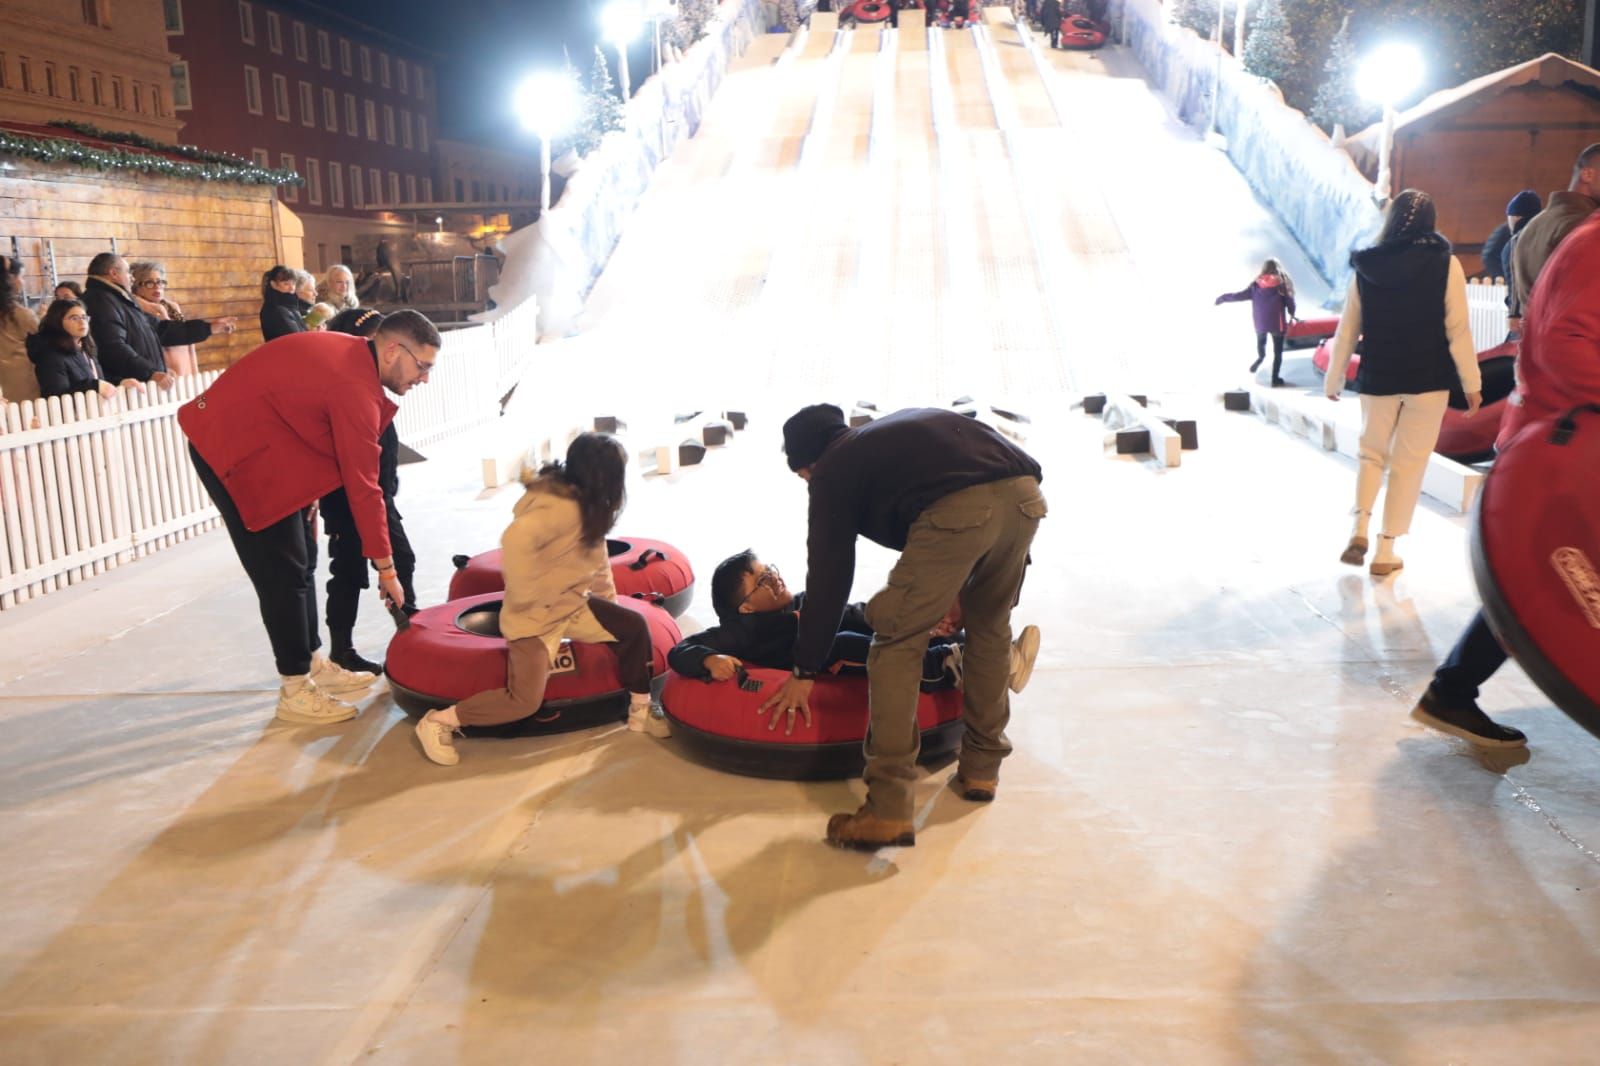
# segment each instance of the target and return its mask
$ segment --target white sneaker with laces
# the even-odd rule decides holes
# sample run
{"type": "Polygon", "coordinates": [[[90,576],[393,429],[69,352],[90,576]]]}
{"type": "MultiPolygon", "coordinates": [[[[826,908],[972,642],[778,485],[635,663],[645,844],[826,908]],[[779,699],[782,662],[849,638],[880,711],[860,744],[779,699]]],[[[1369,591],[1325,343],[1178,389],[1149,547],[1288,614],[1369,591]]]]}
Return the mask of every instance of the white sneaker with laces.
{"type": "Polygon", "coordinates": [[[313,681],[308,681],[298,691],[291,693],[281,688],[275,716],[280,720],[301,724],[333,724],[354,718],[359,713],[358,709],[334,699],[322,690],[313,681]]]}
{"type": "Polygon", "coordinates": [[[642,732],[662,740],[671,736],[671,727],[659,705],[653,704],[646,705],[631,704],[629,709],[628,730],[635,732],[642,732]]]}
{"type": "Polygon", "coordinates": [[[418,723],[415,730],[425,756],[431,761],[439,765],[452,766],[458,764],[460,756],[453,743],[454,735],[457,731],[456,727],[437,721],[433,712],[429,712],[418,723]]]}
{"type": "Polygon", "coordinates": [[[313,682],[322,690],[336,696],[358,692],[371,686],[376,680],[376,675],[369,672],[348,670],[331,661],[318,652],[313,657],[310,675],[313,682]]]}
{"type": "Polygon", "coordinates": [[[963,689],[964,685],[962,668],[963,646],[959,644],[952,644],[947,646],[947,652],[943,663],[944,669],[953,677],[953,687],[957,689],[963,689]]]}
{"type": "Polygon", "coordinates": [[[1033,624],[1024,627],[1012,644],[1010,658],[1009,688],[1014,693],[1020,693],[1029,683],[1040,644],[1041,634],[1039,628],[1033,624]]]}

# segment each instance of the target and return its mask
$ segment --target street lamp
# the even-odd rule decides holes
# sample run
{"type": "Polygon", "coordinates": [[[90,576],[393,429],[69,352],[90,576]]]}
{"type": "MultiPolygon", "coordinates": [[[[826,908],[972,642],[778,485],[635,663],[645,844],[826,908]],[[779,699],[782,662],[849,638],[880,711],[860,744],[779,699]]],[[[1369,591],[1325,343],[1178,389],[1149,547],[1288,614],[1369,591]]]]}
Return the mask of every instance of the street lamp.
{"type": "Polygon", "coordinates": [[[1356,89],[1363,97],[1383,107],[1383,127],[1379,149],[1379,159],[1375,190],[1380,202],[1387,202],[1392,196],[1392,177],[1391,172],[1396,120],[1396,103],[1413,93],[1421,82],[1423,74],[1423,61],[1418,49],[1408,44],[1392,42],[1378,47],[1361,62],[1356,75],[1356,89]]]}
{"type": "Polygon", "coordinates": [[[1242,62],[1246,24],[1247,0],[1237,0],[1235,21],[1233,54],[1236,59],[1242,62]]]}
{"type": "Polygon", "coordinates": [[[619,68],[620,85],[624,104],[630,99],[631,91],[627,47],[637,35],[641,27],[642,13],[639,5],[631,0],[614,0],[603,9],[601,18],[603,35],[617,49],[619,68]]]}
{"type": "Polygon", "coordinates": [[[535,134],[540,141],[541,217],[550,204],[551,143],[554,137],[566,130],[576,116],[577,100],[571,80],[563,73],[544,71],[529,76],[516,89],[513,105],[523,126],[535,134]]]}

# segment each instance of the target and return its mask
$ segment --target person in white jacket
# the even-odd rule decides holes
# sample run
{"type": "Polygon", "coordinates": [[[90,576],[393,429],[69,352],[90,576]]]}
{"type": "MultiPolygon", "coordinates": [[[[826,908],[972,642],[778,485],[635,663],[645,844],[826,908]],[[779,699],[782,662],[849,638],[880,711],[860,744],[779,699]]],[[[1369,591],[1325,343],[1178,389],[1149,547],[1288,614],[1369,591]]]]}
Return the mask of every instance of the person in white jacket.
{"type": "Polygon", "coordinates": [[[1409,531],[1422,483],[1452,391],[1459,389],[1469,418],[1481,404],[1481,377],[1470,329],[1465,274],[1448,241],[1435,231],[1436,211],[1432,198],[1421,190],[1406,189],[1392,201],[1375,245],[1351,254],[1353,272],[1325,380],[1325,395],[1338,401],[1358,339],[1361,357],[1356,377],[1363,418],[1352,534],[1340,560],[1358,567],[1366,560],[1370,517],[1381,485],[1387,480],[1383,521],[1370,571],[1374,576],[1387,576],[1403,567],[1394,542],[1409,531]]]}

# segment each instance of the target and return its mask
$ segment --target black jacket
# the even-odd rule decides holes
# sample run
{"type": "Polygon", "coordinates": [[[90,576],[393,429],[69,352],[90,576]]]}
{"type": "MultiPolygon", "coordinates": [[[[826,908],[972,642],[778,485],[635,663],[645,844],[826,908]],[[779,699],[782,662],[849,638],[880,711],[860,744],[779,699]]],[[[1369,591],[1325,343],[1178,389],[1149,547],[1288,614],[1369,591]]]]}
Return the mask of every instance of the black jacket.
{"type": "Polygon", "coordinates": [[[1510,276],[1505,271],[1506,265],[1505,254],[1510,242],[1512,234],[1509,225],[1502,222],[1491,234],[1484,243],[1480,254],[1482,262],[1482,271],[1485,276],[1490,278],[1510,276]]]}
{"type": "Polygon", "coordinates": [[[807,670],[821,670],[835,636],[854,576],[856,538],[861,535],[896,551],[904,548],[911,525],[928,505],[961,489],[1023,476],[1043,478],[1039,463],[991,427],[952,411],[937,409],[906,409],[839,434],[812,466],[809,489],[808,562],[806,593],[810,609],[803,615],[794,655],[795,665],[807,670]]]}
{"type": "Polygon", "coordinates": [[[1436,233],[1412,242],[1364,249],[1352,255],[1360,301],[1362,328],[1362,358],[1356,381],[1360,392],[1371,395],[1409,394],[1458,388],[1459,379],[1451,354],[1445,326],[1445,292],[1450,270],[1451,245],[1436,233]]]}
{"type": "Polygon", "coordinates": [[[96,390],[101,377],[100,367],[94,358],[79,350],[69,350],[61,346],[61,340],[72,341],[66,334],[47,335],[42,333],[36,333],[26,338],[26,351],[33,364],[42,397],[69,395],[76,392],[96,390]]]}
{"type": "MultiPolygon", "coordinates": [[[[737,615],[733,620],[685,638],[668,653],[668,663],[674,671],[686,677],[703,678],[709,676],[704,661],[711,655],[729,655],[740,659],[751,665],[787,670],[794,666],[793,653],[806,594],[800,592],[789,609],[737,615]]],[[[846,607],[838,627],[839,631],[872,634],[863,603],[853,603],[846,607]]]]}
{"type": "Polygon", "coordinates": [[[161,321],[147,314],[136,305],[131,296],[115,284],[97,277],[89,277],[82,300],[91,317],[91,332],[105,379],[117,383],[130,378],[146,383],[157,373],[167,370],[163,347],[202,343],[212,335],[209,323],[203,320],[161,321]]]}
{"type": "MultiPolygon", "coordinates": [[[[398,455],[399,441],[397,433],[392,422],[383,429],[379,439],[380,449],[379,486],[389,507],[397,514],[393,502],[399,488],[398,475],[398,455]]],[[[356,536],[356,528],[345,490],[340,488],[322,498],[320,510],[329,534],[356,536]]]]}
{"type": "Polygon", "coordinates": [[[1058,0],[1044,0],[1039,9],[1039,19],[1046,32],[1058,29],[1063,16],[1061,5],[1058,0]]]}
{"type": "Polygon", "coordinates": [[[264,340],[270,341],[282,336],[306,331],[307,327],[299,310],[301,302],[294,293],[283,293],[269,288],[260,312],[260,325],[264,340]]]}

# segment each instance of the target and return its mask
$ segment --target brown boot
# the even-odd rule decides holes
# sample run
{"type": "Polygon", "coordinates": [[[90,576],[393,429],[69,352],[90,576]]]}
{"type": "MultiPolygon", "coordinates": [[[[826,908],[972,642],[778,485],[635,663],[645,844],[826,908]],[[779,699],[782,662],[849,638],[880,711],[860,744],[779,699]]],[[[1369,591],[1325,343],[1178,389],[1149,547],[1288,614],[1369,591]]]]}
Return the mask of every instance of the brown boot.
{"type": "Polygon", "coordinates": [[[880,819],[864,806],[854,814],[837,814],[831,817],[826,830],[826,841],[833,846],[871,851],[890,846],[910,847],[916,842],[912,822],[880,819]]]}
{"type": "Polygon", "coordinates": [[[987,803],[994,801],[997,791],[998,781],[994,779],[969,778],[963,772],[959,771],[951,778],[950,785],[962,798],[971,802],[987,803]]]}

